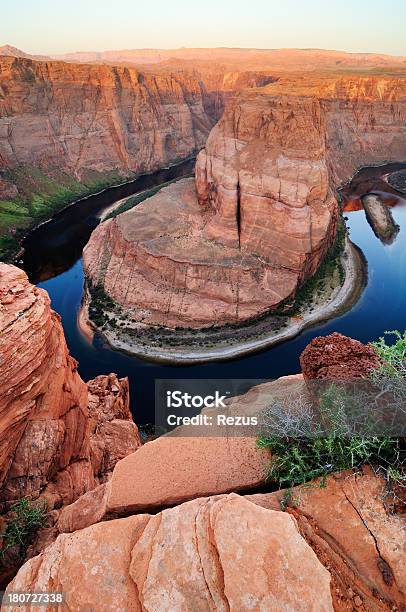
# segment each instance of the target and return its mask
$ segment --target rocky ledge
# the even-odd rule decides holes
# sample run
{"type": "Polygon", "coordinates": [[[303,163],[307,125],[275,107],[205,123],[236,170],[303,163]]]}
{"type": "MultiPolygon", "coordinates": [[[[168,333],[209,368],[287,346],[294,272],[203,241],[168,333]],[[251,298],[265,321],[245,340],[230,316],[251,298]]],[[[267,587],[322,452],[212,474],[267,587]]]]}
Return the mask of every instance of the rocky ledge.
{"type": "Polygon", "coordinates": [[[280,510],[282,492],[241,496],[235,494],[197,499],[163,511],[156,515],[140,514],[97,524],[73,533],[63,534],[42,553],[26,563],[8,587],[9,591],[36,591],[55,590],[65,592],[70,610],[82,610],[84,606],[107,611],[121,609],[165,611],[212,610],[267,610],[286,609],[385,611],[403,609],[406,599],[405,533],[400,517],[389,515],[384,504],[385,483],[369,470],[357,475],[343,474],[338,478],[330,478],[326,487],[294,491],[285,513],[280,510]]]}

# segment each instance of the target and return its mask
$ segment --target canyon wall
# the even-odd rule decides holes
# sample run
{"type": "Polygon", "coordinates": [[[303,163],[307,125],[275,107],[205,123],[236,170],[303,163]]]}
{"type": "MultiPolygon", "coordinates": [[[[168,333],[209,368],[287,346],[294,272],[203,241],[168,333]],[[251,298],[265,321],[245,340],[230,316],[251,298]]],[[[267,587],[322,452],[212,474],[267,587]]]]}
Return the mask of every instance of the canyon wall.
{"type": "Polygon", "coordinates": [[[224,73],[220,68],[214,67],[203,75],[196,71],[181,68],[141,72],[135,68],[101,65],[75,64],[53,61],[35,61],[21,57],[0,56],[0,174],[4,175],[0,187],[0,199],[8,197],[14,183],[22,196],[46,189],[46,180],[37,172],[69,186],[69,179],[90,184],[110,173],[125,177],[140,172],[150,171],[196,153],[204,144],[211,128],[222,112],[224,96],[235,90],[269,81],[262,73],[224,73]],[[17,171],[25,167],[25,177],[21,177],[17,171]]]}
{"type": "Polygon", "coordinates": [[[0,265],[0,504],[6,510],[12,502],[26,496],[45,499],[49,509],[70,503],[86,491],[105,481],[117,461],[140,446],[138,431],[132,420],[129,404],[128,383],[126,379],[120,380],[114,375],[99,377],[85,385],[77,371],[77,362],[69,355],[59,316],[50,309],[50,300],[46,292],[30,284],[25,273],[14,266],[0,265]]]}
{"type": "Polygon", "coordinates": [[[84,252],[85,271],[93,284],[102,284],[112,299],[125,308],[126,315],[138,324],[199,327],[243,321],[273,309],[284,300],[292,298],[299,284],[315,272],[334,238],[338,213],[335,189],[361,165],[406,158],[406,80],[397,77],[333,76],[285,77],[260,89],[246,90],[229,103],[221,119],[213,129],[197,160],[195,186],[190,179],[172,185],[144,203],[97,228],[84,252]]]}

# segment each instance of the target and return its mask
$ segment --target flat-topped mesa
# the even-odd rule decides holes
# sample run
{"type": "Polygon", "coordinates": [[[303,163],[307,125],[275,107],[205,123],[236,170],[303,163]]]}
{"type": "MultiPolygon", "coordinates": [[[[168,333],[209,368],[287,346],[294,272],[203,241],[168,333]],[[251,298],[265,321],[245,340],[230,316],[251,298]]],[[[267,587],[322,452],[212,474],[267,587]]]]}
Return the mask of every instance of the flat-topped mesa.
{"type": "Polygon", "coordinates": [[[273,310],[282,302],[293,297],[299,285],[316,271],[334,239],[338,212],[335,190],[339,183],[353,175],[359,165],[406,157],[405,79],[386,77],[287,77],[260,89],[245,91],[228,103],[222,118],[212,131],[206,146],[197,158],[195,186],[190,179],[170,186],[137,207],[98,227],[84,251],[84,269],[93,285],[102,285],[109,296],[125,309],[126,317],[138,323],[171,327],[202,327],[247,321],[273,310]]]}

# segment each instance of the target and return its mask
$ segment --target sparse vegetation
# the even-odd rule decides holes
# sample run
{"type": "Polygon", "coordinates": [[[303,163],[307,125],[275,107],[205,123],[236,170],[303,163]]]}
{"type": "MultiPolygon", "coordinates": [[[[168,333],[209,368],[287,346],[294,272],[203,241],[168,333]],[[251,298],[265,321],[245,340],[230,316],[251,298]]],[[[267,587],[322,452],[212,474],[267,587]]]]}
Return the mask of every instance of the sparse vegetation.
{"type": "MultiPolygon", "coordinates": [[[[264,413],[261,434],[258,440],[259,447],[270,449],[273,458],[270,464],[268,476],[282,488],[290,488],[319,479],[319,485],[323,486],[328,475],[346,470],[359,468],[366,463],[383,472],[387,480],[399,487],[406,487],[406,450],[404,434],[406,409],[406,334],[392,331],[397,339],[394,344],[388,346],[382,338],[374,345],[382,360],[382,366],[373,371],[370,377],[356,385],[343,382],[321,384],[314,387],[313,391],[318,397],[313,402],[303,397],[274,401],[264,413]]],[[[281,503],[286,505],[286,499],[281,503]]]]}
{"type": "Polygon", "coordinates": [[[3,542],[0,551],[2,558],[11,549],[15,550],[20,558],[24,558],[27,550],[39,529],[44,526],[47,512],[44,504],[34,503],[26,498],[22,498],[13,504],[11,508],[11,515],[7,522],[5,530],[2,538],[3,542]]]}
{"type": "Polygon", "coordinates": [[[384,332],[386,337],[390,337],[391,336],[395,338],[395,343],[387,344],[385,337],[381,337],[378,341],[372,343],[373,348],[374,347],[382,362],[377,374],[380,375],[386,375],[392,377],[406,377],[406,330],[403,334],[396,330],[384,332]]]}
{"type": "Polygon", "coordinates": [[[34,227],[54,214],[75,200],[108,187],[123,180],[116,171],[103,174],[92,172],[81,182],[60,171],[54,171],[52,177],[47,175],[36,168],[26,165],[10,170],[4,170],[0,173],[0,177],[17,186],[19,193],[18,197],[13,199],[0,201],[0,261],[12,261],[18,251],[21,239],[34,227]]]}
{"type": "Polygon", "coordinates": [[[106,311],[114,311],[117,307],[113,300],[108,295],[100,284],[94,286],[89,282],[88,287],[91,298],[91,303],[89,309],[89,315],[91,319],[97,326],[102,328],[104,326],[108,323],[114,328],[117,324],[117,320],[113,317],[110,318],[106,313],[106,311]]]}
{"type": "Polygon", "coordinates": [[[321,264],[315,274],[301,285],[297,291],[293,303],[290,304],[286,301],[281,303],[278,309],[273,313],[278,316],[294,316],[300,313],[304,306],[309,306],[313,301],[315,296],[322,293],[325,288],[326,279],[331,277],[338,270],[340,285],[344,280],[344,271],[341,262],[341,256],[344,249],[346,233],[346,227],[343,220],[338,226],[336,236],[334,242],[326,254],[321,264]]]}

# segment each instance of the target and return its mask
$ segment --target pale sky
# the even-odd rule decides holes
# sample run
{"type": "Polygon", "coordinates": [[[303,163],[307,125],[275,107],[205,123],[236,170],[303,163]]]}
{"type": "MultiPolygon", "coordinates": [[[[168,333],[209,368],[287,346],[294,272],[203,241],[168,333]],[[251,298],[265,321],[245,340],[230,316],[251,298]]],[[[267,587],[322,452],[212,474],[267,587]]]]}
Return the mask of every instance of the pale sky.
{"type": "Polygon", "coordinates": [[[319,48],[406,55],[406,0],[175,0],[0,0],[0,44],[11,44],[27,52],[44,54],[95,50],[141,48],[214,47],[218,46],[237,47],[275,48],[283,47],[319,48]]]}

